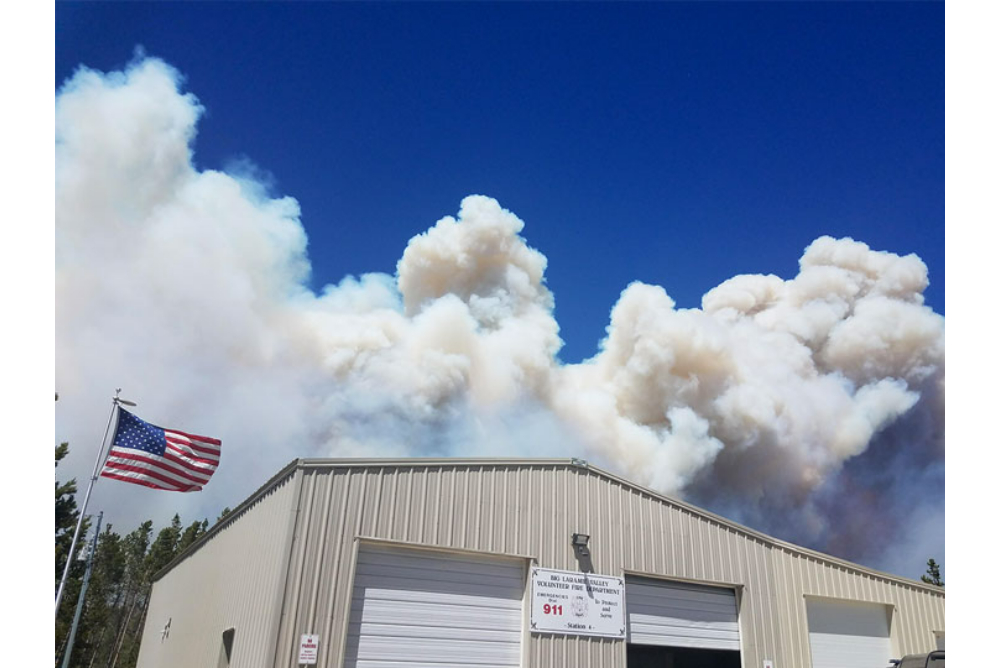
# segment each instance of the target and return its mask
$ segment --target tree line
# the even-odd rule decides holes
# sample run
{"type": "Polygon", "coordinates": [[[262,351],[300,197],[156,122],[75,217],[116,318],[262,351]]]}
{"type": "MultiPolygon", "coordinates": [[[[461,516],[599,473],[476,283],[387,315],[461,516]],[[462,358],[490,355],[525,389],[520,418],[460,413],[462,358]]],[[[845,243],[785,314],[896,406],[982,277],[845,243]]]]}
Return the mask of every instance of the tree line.
{"type": "MultiPolygon", "coordinates": [[[[150,598],[153,576],[177,555],[208,531],[208,518],[184,526],[176,513],[170,524],[154,535],[152,521],[146,520],[128,534],[120,535],[110,523],[102,528],[93,557],[92,570],[83,608],[72,651],[70,666],[74,668],[135,668],[142,631],[150,598]]],[[[55,666],[61,666],[67,648],[71,628],[86,569],[86,557],[93,542],[85,538],[92,524],[92,517],[85,517],[74,555],[68,555],[79,514],[76,499],[76,480],[61,483],[57,480],[55,486],[55,596],[67,559],[73,559],[55,624],[55,666]]],[[[63,443],[55,448],[55,467],[68,453],[68,443],[63,443]]],[[[227,507],[216,521],[230,512],[227,507]]]]}

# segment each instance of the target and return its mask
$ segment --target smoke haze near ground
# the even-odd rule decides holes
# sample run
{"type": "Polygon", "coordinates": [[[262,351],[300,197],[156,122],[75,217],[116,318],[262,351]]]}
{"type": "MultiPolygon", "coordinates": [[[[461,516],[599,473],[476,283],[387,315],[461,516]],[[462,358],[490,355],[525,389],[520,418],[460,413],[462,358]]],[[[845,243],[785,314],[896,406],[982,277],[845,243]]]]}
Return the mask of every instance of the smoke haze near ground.
{"type": "Polygon", "coordinates": [[[664,287],[633,282],[611,308],[607,337],[591,360],[563,365],[553,297],[545,283],[546,256],[528,245],[524,222],[489,196],[473,195],[402,248],[396,275],[374,273],[345,279],[314,294],[307,286],[311,260],[297,202],[274,195],[247,170],[199,171],[191,163],[197,122],[203,111],[194,95],[182,92],[180,74],[158,59],[140,58],[122,72],[104,74],[82,69],[57,93],[56,122],[56,434],[71,443],[71,457],[58,474],[88,478],[113,388],[123,384],[143,419],[224,439],[223,466],[202,493],[151,500],[149,489],[102,482],[93,501],[113,508],[123,528],[149,515],[161,523],[178,511],[187,522],[235,505],[295,457],[414,456],[578,456],[661,492],[684,499],[779,537],[914,578],[929,555],[944,562],[944,318],[922,304],[928,269],[918,257],[874,250],[857,240],[821,237],[805,248],[796,277],[738,275],[705,294],[701,309],[678,309],[664,287]]]}

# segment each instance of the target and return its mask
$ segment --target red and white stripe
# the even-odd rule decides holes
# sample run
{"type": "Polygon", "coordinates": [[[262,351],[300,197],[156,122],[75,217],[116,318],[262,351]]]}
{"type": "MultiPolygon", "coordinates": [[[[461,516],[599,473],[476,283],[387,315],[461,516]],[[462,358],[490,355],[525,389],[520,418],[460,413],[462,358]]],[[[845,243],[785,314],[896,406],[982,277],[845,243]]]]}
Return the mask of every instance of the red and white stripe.
{"type": "Polygon", "coordinates": [[[164,455],[160,457],[141,451],[128,448],[112,447],[100,476],[171,491],[198,491],[206,484],[218,466],[221,454],[221,440],[170,430],[164,430],[167,443],[164,455]]]}

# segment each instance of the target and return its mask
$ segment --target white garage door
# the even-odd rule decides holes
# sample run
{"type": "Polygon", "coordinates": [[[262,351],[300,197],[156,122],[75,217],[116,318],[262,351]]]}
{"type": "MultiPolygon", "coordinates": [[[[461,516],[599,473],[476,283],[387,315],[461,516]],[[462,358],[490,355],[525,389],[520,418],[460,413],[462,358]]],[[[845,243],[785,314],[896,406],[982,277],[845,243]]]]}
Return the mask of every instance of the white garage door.
{"type": "Polygon", "coordinates": [[[737,608],[734,590],[723,588],[661,581],[642,578],[626,578],[626,607],[628,618],[628,642],[636,644],[711,649],[740,650],[737,608]]]}
{"type": "Polygon", "coordinates": [[[885,605],[826,599],[807,599],[808,625],[813,668],[869,668],[873,666],[888,666],[892,653],[889,635],[889,609],[885,605]]]}
{"type": "Polygon", "coordinates": [[[522,604],[525,581],[523,561],[461,556],[417,550],[364,546],[359,551],[347,640],[345,666],[349,668],[403,668],[410,666],[454,668],[458,665],[499,667],[518,666],[521,658],[522,604]]]}

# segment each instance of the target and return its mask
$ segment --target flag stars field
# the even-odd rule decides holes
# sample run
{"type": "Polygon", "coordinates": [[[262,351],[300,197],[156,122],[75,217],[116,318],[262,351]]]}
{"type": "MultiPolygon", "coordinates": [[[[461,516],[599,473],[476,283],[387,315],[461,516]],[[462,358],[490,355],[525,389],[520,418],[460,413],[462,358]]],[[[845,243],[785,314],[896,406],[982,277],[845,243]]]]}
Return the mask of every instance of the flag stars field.
{"type": "Polygon", "coordinates": [[[164,429],[146,422],[123,409],[119,409],[119,417],[111,449],[100,476],[164,490],[177,491],[198,491],[208,482],[218,466],[221,454],[221,441],[217,439],[164,429]]]}

